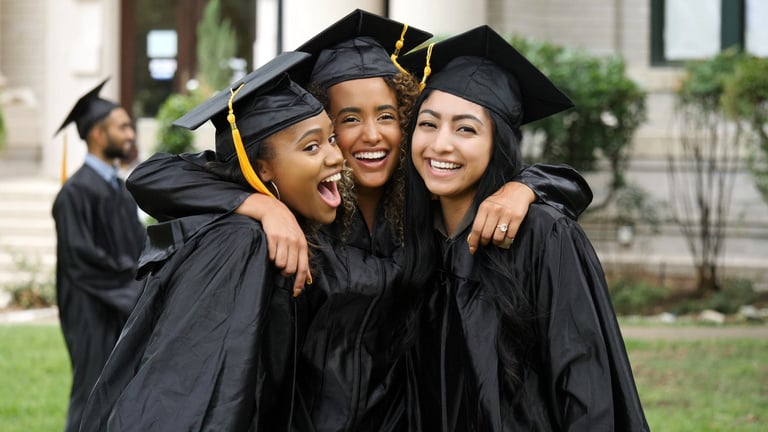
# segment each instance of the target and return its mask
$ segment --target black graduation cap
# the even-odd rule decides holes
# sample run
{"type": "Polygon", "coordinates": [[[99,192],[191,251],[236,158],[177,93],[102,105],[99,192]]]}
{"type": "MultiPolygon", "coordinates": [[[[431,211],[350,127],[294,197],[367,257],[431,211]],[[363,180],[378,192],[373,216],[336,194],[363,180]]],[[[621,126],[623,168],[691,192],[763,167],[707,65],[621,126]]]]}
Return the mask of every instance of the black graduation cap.
{"type": "Polygon", "coordinates": [[[231,126],[228,121],[229,102],[233,90],[237,92],[232,101],[236,124],[242,138],[243,145],[248,148],[258,143],[268,136],[285,128],[316,115],[323,111],[323,106],[308,92],[289,78],[288,74],[293,67],[310,57],[308,53],[296,52],[284,52],[231,85],[229,89],[221,91],[177,120],[172,124],[189,129],[195,129],[210,119],[216,129],[216,151],[218,159],[224,161],[229,160],[236,155],[231,126]]]}
{"type": "Polygon", "coordinates": [[[109,79],[106,79],[78,100],[60,127],[55,133],[54,137],[72,122],[76,123],[78,133],[81,139],[85,140],[87,135],[90,130],[96,123],[109,115],[111,111],[120,106],[120,105],[114,102],[104,99],[99,96],[100,91],[109,79]]]}
{"type": "MultiPolygon", "coordinates": [[[[494,111],[507,120],[511,126],[516,127],[557,113],[575,106],[570,98],[561,91],[537,68],[489,26],[484,25],[434,44],[428,62],[432,74],[426,78],[426,87],[447,92],[476,103],[494,111]]],[[[428,51],[428,47],[404,56],[400,62],[412,71],[425,66],[428,51]]]]}
{"type": "Polygon", "coordinates": [[[405,28],[404,24],[357,8],[352,12],[316,35],[295,50],[313,54],[313,61],[307,63],[292,73],[293,79],[302,84],[311,83],[325,88],[348,80],[396,75],[399,70],[392,61],[400,52],[406,53],[433,36],[429,33],[412,27],[405,28]]]}

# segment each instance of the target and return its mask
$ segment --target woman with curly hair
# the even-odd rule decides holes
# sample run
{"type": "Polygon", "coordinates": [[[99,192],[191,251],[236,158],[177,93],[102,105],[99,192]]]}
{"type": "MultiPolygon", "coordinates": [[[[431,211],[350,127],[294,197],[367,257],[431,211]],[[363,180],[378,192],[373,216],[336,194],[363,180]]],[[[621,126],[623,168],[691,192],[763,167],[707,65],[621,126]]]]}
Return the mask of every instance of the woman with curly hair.
{"type": "MultiPolygon", "coordinates": [[[[320,255],[322,266],[313,265],[313,270],[321,272],[323,284],[303,284],[310,279],[305,237],[278,200],[230,187],[217,181],[198,167],[194,155],[156,156],[139,166],[127,181],[141,208],[160,220],[174,218],[183,210],[231,212],[243,213],[261,221],[268,236],[271,258],[286,274],[297,273],[295,288],[297,295],[303,288],[307,309],[303,324],[298,362],[294,422],[298,430],[365,430],[388,431],[404,430],[406,424],[405,387],[402,345],[394,331],[399,316],[394,309],[402,266],[404,176],[401,165],[403,134],[419,91],[419,82],[397,64],[396,57],[429,38],[429,34],[394,21],[356,10],[296,49],[313,54],[312,61],[290,74],[297,82],[304,83],[324,105],[333,121],[338,144],[354,179],[354,200],[345,203],[334,224],[321,230],[321,242],[315,253],[320,255]],[[383,46],[396,47],[392,57],[383,46]]],[[[522,183],[510,183],[488,203],[485,215],[479,220],[474,242],[508,242],[495,226],[504,223],[510,238],[535,194],[522,183]]],[[[592,200],[589,189],[583,187],[583,179],[573,171],[557,171],[566,177],[551,179],[543,170],[533,167],[519,177],[548,197],[565,197],[565,204],[575,203],[574,216],[592,200]]]]}

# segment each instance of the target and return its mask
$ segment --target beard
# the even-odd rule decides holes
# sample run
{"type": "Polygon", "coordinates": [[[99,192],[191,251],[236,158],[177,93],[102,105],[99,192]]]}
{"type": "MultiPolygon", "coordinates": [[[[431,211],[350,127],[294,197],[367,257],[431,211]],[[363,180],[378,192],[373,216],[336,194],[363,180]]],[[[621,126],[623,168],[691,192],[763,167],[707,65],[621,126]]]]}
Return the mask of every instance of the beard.
{"type": "Polygon", "coordinates": [[[119,159],[124,160],[128,159],[130,155],[127,150],[130,148],[130,145],[126,143],[121,143],[115,140],[111,137],[108,137],[108,144],[104,151],[105,156],[110,159],[119,159]]]}

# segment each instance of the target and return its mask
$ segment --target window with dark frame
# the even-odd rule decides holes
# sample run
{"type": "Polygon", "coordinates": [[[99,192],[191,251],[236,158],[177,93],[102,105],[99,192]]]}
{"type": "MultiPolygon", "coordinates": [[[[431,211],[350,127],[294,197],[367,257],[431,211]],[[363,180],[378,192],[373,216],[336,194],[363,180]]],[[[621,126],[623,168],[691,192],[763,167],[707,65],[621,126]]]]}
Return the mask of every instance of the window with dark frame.
{"type": "Polygon", "coordinates": [[[733,46],[737,46],[759,56],[768,55],[768,7],[764,0],[651,0],[651,57],[650,61],[652,66],[677,66],[688,60],[710,57],[719,51],[733,46]]]}

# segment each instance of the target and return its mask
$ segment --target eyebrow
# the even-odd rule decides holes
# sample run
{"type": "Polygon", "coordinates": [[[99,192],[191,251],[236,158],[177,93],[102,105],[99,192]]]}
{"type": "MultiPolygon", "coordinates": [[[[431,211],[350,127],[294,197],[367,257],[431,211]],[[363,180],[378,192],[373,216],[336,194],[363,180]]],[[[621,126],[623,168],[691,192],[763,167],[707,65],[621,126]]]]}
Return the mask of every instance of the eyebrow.
{"type": "MultiPolygon", "coordinates": [[[[452,121],[467,120],[465,119],[473,120],[477,122],[482,125],[485,123],[478,117],[471,114],[460,114],[458,115],[454,115],[451,119],[452,121]]],[[[442,115],[439,113],[430,109],[424,109],[418,114],[428,114],[440,119],[442,118],[442,115]]]]}
{"type": "MultiPolygon", "coordinates": [[[[358,107],[346,107],[339,110],[337,114],[338,115],[345,113],[361,113],[362,109],[358,107]]],[[[377,112],[388,110],[392,110],[396,111],[396,109],[393,105],[389,104],[383,104],[385,105],[380,105],[376,107],[377,112]]]]}
{"type": "MultiPolygon", "coordinates": [[[[298,138],[296,142],[299,143],[301,142],[308,137],[315,134],[320,134],[323,132],[322,128],[318,127],[318,128],[311,129],[306,132],[300,137],[298,138]]],[[[328,123],[331,130],[332,132],[333,130],[333,123],[332,121],[328,123]]]]}
{"type": "Polygon", "coordinates": [[[304,133],[296,142],[299,143],[306,139],[308,137],[315,134],[319,134],[322,133],[322,128],[314,128],[304,133]]]}

